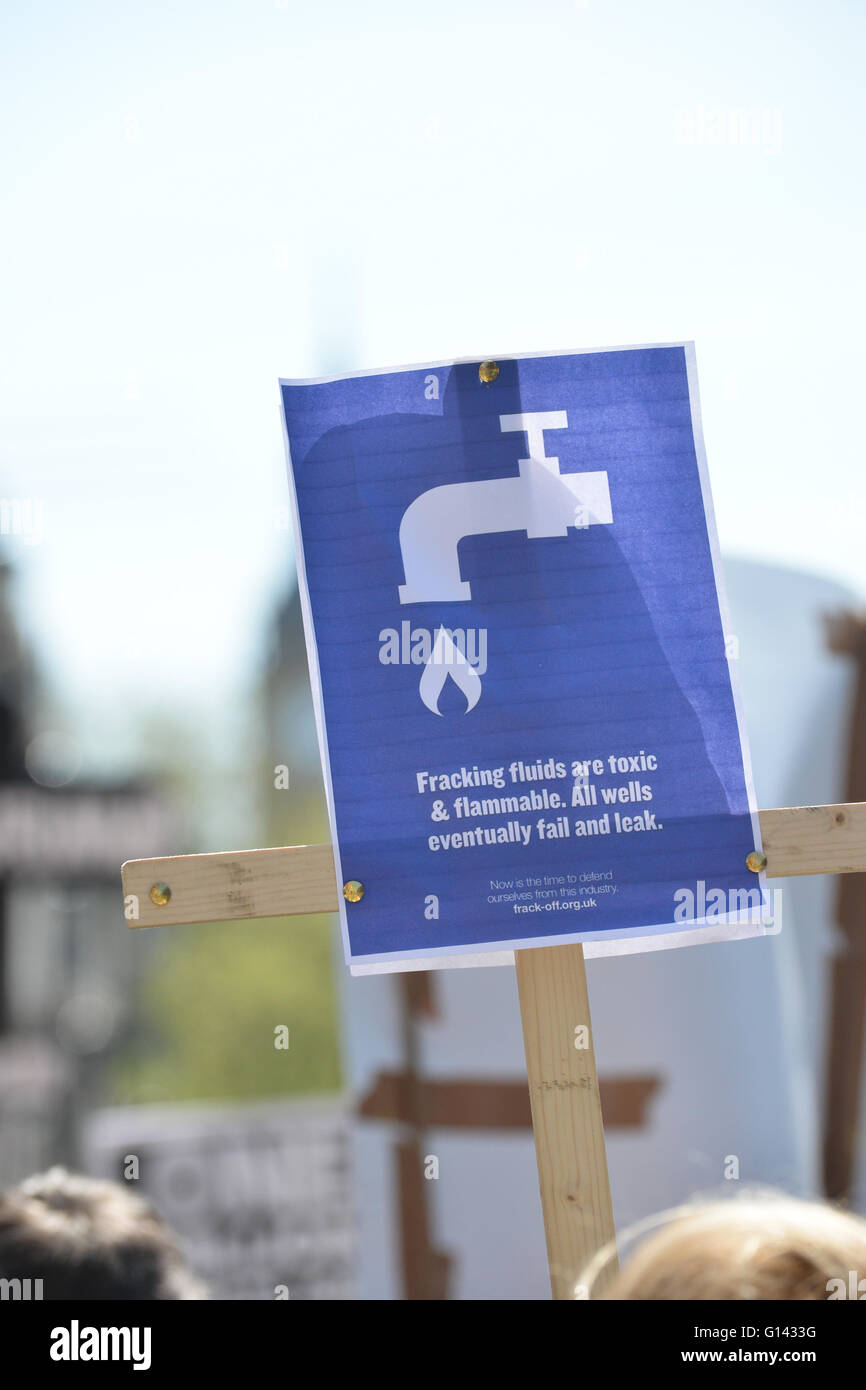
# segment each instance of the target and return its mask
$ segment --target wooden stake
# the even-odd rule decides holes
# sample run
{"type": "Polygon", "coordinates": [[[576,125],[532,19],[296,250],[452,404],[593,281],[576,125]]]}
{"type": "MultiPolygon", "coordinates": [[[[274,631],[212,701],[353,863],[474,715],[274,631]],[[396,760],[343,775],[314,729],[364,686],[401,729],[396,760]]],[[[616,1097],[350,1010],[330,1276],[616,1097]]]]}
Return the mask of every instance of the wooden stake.
{"type": "MultiPolygon", "coordinates": [[[[553,1299],[573,1300],[580,1272],[598,1250],[615,1239],[615,1233],[597,1072],[592,1038],[583,946],[578,944],[519,950],[515,958],[538,1170],[553,1299]]],[[[594,1290],[599,1292],[618,1269],[614,1258],[600,1275],[594,1290]]]]}
{"type": "MultiPolygon", "coordinates": [[[[615,1237],[582,945],[571,944],[517,951],[516,964],[541,1196],[554,1299],[571,1299],[581,1270],[597,1251],[615,1237]],[[586,1026],[588,1047],[575,1047],[576,1029],[586,1026]]],[[[130,861],[122,869],[126,914],[130,928],[335,911],[339,900],[331,847],[321,845],[130,861]]],[[[774,809],[759,813],[768,877],[866,871],[866,802],[839,805],[774,809]]],[[[599,1291],[617,1268],[612,1260],[596,1284],[599,1291]]]]}
{"type": "MultiPolygon", "coordinates": [[[[830,1200],[843,1203],[849,1202],[856,1175],[860,1135],[860,1105],[866,1024],[866,877],[859,874],[840,877],[837,890],[835,918],[839,928],[830,967],[824,1109],[823,1164],[825,1193],[830,1200]]],[[[857,613],[841,612],[825,618],[829,649],[854,661],[856,677],[855,695],[851,716],[848,757],[847,794],[852,802],[866,797],[866,618],[857,613]]]]}

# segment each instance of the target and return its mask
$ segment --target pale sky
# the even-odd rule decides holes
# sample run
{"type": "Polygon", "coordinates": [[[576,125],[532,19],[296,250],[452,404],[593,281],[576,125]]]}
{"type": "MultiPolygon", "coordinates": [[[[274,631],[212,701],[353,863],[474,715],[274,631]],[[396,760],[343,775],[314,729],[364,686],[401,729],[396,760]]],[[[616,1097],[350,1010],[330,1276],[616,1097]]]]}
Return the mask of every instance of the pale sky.
{"type": "Polygon", "coordinates": [[[127,711],[153,705],[219,724],[251,673],[274,600],[293,570],[289,538],[280,525],[287,496],[276,378],[464,356],[695,339],[709,464],[723,552],[814,570],[866,594],[866,476],[861,439],[864,203],[862,78],[866,11],[854,0],[703,3],[699,0],[557,0],[313,5],[292,0],[67,4],[6,2],[0,25],[0,497],[34,500],[45,518],[39,543],[0,537],[19,574],[20,613],[41,660],[77,718],[111,742],[127,711]]]}

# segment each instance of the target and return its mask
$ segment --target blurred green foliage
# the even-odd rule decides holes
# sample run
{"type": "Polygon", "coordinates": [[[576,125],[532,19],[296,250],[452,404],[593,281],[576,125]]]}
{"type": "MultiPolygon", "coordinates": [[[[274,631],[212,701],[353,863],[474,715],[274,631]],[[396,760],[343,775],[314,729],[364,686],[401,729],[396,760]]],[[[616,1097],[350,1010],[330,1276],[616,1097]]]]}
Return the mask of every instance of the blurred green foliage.
{"type": "Polygon", "coordinates": [[[252,1099],[294,1092],[326,1092],[340,1087],[340,1074],[335,993],[333,929],[330,920],[320,916],[280,918],[179,927],[168,933],[142,979],[139,1004],[145,1029],[113,1064],[110,1080],[111,1100],[122,1104],[186,1100],[252,1099]],[[287,1026],[291,1043],[287,1051],[274,1047],[275,1028],[287,1026]]]}
{"type": "MultiPolygon", "coordinates": [[[[130,1032],[105,1075],[109,1103],[123,1104],[257,1099],[294,1093],[335,1091],[341,1086],[336,977],[342,966],[333,919],[318,915],[178,926],[133,934],[140,965],[130,1032]],[[275,1028],[289,1029],[289,1049],[275,1048],[275,1028]]],[[[257,713],[256,738],[231,744],[218,765],[194,725],[155,716],[142,724],[150,750],[149,771],[166,796],[196,822],[217,787],[232,785],[241,805],[253,808],[248,823],[240,811],[233,847],[322,843],[329,839],[328,817],[314,750],[315,732],[299,609],[295,597],[286,610],[285,629],[267,703],[264,684],[250,706],[257,713]],[[276,789],[276,748],[285,748],[284,761],[292,767],[291,790],[276,789]]],[[[188,844],[185,852],[212,846],[188,844]]]]}

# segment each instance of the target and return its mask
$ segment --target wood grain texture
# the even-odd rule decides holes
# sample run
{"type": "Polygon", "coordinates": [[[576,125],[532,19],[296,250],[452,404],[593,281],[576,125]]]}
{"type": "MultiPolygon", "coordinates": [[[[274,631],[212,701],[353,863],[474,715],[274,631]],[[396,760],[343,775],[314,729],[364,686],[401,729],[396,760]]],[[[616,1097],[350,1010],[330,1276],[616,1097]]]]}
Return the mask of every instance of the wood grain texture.
{"type": "Polygon", "coordinates": [[[866,802],[784,808],[761,811],[759,815],[764,851],[768,858],[767,877],[782,877],[815,874],[840,874],[866,871],[866,802]]]}
{"type": "MultiPolygon", "coordinates": [[[[320,912],[336,912],[339,903],[331,846],[315,845],[127,861],[122,867],[123,897],[133,894],[139,899],[139,919],[128,919],[129,927],[145,927],[320,912]],[[172,899],[164,907],[154,906],[148,894],[157,881],[169,884],[172,899]]],[[[774,809],[759,812],[768,877],[866,871],[866,802],[839,805],[774,809]]]]}
{"type": "MultiPolygon", "coordinates": [[[[600,1095],[592,1038],[583,946],[574,944],[516,951],[516,965],[531,1109],[553,1299],[572,1300],[582,1271],[596,1253],[615,1238],[600,1095]],[[588,1027],[589,1047],[575,1047],[575,1028],[588,1027]]],[[[592,1290],[599,1293],[618,1268],[613,1258],[592,1290]]]]}
{"type": "Polygon", "coordinates": [[[130,928],[149,927],[337,911],[338,901],[333,852],[330,845],[314,845],[127,861],[121,868],[125,903],[132,894],[137,900],[138,918],[127,918],[130,928]],[[151,886],[162,881],[171,888],[171,900],[163,906],[155,906],[150,897],[151,886]]]}

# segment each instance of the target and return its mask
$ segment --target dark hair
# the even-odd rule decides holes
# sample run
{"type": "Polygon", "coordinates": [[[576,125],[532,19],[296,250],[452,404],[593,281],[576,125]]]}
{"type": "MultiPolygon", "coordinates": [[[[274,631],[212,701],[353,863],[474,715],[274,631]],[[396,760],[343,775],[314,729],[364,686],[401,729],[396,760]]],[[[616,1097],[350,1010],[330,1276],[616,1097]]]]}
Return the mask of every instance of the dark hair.
{"type": "Polygon", "coordinates": [[[0,1197],[0,1278],[42,1280],[41,1297],[52,1300],[178,1300],[204,1297],[203,1287],[190,1274],[173,1235],[147,1203],[118,1183],[74,1175],[59,1167],[30,1178],[0,1197]]]}

